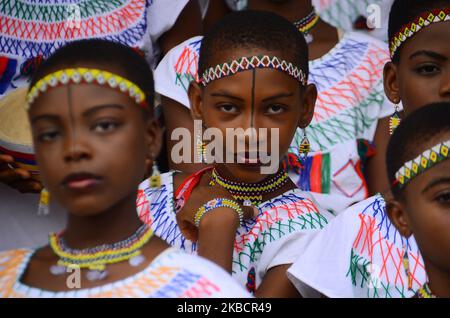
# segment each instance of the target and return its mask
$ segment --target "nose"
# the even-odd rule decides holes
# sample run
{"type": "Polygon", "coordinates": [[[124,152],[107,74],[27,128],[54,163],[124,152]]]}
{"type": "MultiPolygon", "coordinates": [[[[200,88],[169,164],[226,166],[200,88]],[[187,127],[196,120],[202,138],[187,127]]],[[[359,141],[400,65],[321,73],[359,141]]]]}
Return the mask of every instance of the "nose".
{"type": "Polygon", "coordinates": [[[446,98],[450,98],[450,71],[447,71],[443,77],[440,88],[439,92],[441,97],[446,98]]]}
{"type": "Polygon", "coordinates": [[[73,162],[77,162],[82,160],[89,159],[93,156],[87,145],[80,137],[72,135],[66,138],[64,145],[64,161],[68,163],[73,162]]]}

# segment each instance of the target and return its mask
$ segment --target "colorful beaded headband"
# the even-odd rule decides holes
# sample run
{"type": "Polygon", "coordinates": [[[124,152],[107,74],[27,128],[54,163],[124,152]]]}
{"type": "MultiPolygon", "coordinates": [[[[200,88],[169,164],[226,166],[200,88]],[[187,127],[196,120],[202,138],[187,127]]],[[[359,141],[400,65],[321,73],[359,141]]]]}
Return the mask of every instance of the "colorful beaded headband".
{"type": "Polygon", "coordinates": [[[61,85],[87,83],[93,83],[104,86],[105,85],[118,90],[126,94],[138,104],[142,106],[146,106],[146,97],[144,93],[137,85],[126,79],[118,75],[103,70],[83,68],[74,68],[70,69],[64,69],[50,74],[39,80],[30,90],[27,96],[28,108],[40,94],[50,89],[61,85]]]}
{"type": "Polygon", "coordinates": [[[417,17],[410,23],[402,27],[400,31],[391,39],[390,44],[390,48],[391,58],[393,58],[396,52],[402,44],[421,30],[426,27],[432,24],[441,22],[450,21],[450,8],[446,8],[444,9],[437,9],[430,12],[426,12],[417,17]]]}
{"type": "Polygon", "coordinates": [[[200,81],[204,86],[213,81],[225,77],[233,75],[239,72],[260,68],[269,68],[278,70],[284,72],[298,80],[304,85],[306,85],[306,75],[302,70],[291,63],[273,56],[263,55],[265,56],[260,56],[244,57],[206,69],[200,81]]]}
{"type": "Polygon", "coordinates": [[[439,144],[424,152],[420,155],[414,159],[405,163],[399,170],[395,175],[398,184],[400,188],[404,187],[409,182],[420,174],[424,172],[432,167],[438,163],[443,161],[449,158],[450,140],[439,144]]]}

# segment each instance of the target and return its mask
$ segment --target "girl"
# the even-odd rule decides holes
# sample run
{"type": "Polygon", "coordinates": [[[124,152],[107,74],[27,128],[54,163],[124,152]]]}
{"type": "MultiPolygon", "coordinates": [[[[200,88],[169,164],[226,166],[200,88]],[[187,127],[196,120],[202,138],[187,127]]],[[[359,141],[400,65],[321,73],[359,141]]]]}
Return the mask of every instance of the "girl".
{"type": "Polygon", "coordinates": [[[153,82],[151,69],[140,55],[126,46],[102,40],[73,42],[59,50],[42,65],[33,77],[28,95],[29,113],[35,151],[43,182],[51,195],[69,214],[66,228],[58,234],[50,234],[48,245],[35,250],[23,249],[0,253],[0,297],[223,297],[248,295],[224,271],[208,261],[176,251],[154,235],[153,231],[139,220],[135,212],[136,190],[146,172],[147,164],[154,160],[160,145],[160,132],[153,115],[153,82]]]}
{"type": "MultiPolygon", "coordinates": [[[[0,24],[2,28],[0,40],[0,104],[6,101],[8,95],[19,88],[25,88],[29,83],[30,77],[40,62],[64,44],[72,41],[90,38],[104,38],[141,50],[152,67],[156,67],[162,56],[185,39],[201,34],[201,19],[197,0],[149,0],[89,1],[83,0],[35,1],[4,0],[0,6],[0,24]]],[[[5,148],[0,140],[0,214],[6,218],[11,218],[11,210],[20,209],[24,212],[23,216],[17,214],[12,217],[18,228],[13,232],[10,227],[0,225],[0,232],[11,233],[12,245],[1,245],[0,249],[22,246],[37,246],[44,243],[46,239],[30,235],[37,227],[41,229],[56,229],[65,224],[60,222],[61,218],[54,213],[46,220],[35,217],[38,203],[40,196],[15,193],[12,189],[18,190],[23,193],[39,193],[42,189],[41,183],[34,179],[29,170],[20,168],[16,156],[5,148]],[[33,223],[34,228],[28,227],[33,223]],[[29,218],[35,219],[31,223],[29,218]]]]}
{"type": "MultiPolygon", "coordinates": [[[[269,141],[268,152],[275,162],[275,171],[267,175],[261,170],[267,167],[267,162],[263,162],[263,150],[252,145],[247,134],[244,149],[240,150],[230,146],[220,150],[232,156],[232,162],[216,160],[213,166],[191,175],[169,173],[161,176],[161,186],[152,187],[147,180],[139,186],[145,194],[138,201],[138,211],[142,219],[152,226],[156,234],[167,242],[188,252],[195,252],[212,260],[229,270],[238,282],[259,297],[291,297],[298,294],[286,278],[286,269],[298,253],[294,240],[302,234],[322,229],[332,216],[326,211],[319,211],[310,193],[300,191],[288,178],[281,163],[297,127],[305,128],[313,116],[316,93],[315,86],[306,82],[308,73],[307,48],[305,40],[292,24],[280,17],[266,12],[244,11],[231,14],[213,27],[205,37],[201,46],[199,67],[200,83],[191,83],[189,90],[192,114],[195,120],[200,120],[204,128],[215,128],[219,135],[225,136],[227,129],[269,129],[267,135],[254,132],[259,145],[269,141]],[[222,198],[237,201],[240,205],[257,207],[257,216],[245,221],[239,214],[208,213],[202,219],[203,203],[205,199],[222,198]]],[[[206,156],[214,150],[206,144],[206,156]]],[[[232,139],[228,135],[224,146],[232,139]]]]}
{"type": "MultiPolygon", "coordinates": [[[[428,278],[427,282],[416,291],[415,298],[450,297],[450,233],[449,229],[450,219],[450,160],[450,125],[450,103],[442,103],[427,106],[410,114],[395,132],[389,144],[387,158],[389,179],[392,183],[392,191],[394,198],[386,202],[389,218],[401,235],[407,238],[414,234],[422,256],[428,278]]],[[[405,258],[404,262],[409,266],[409,259],[405,258]]]]}
{"type": "MultiPolygon", "coordinates": [[[[301,242],[298,247],[303,250],[303,255],[289,271],[292,279],[299,289],[303,296],[313,296],[318,291],[329,297],[411,297],[425,282],[426,278],[423,262],[413,237],[406,239],[398,233],[387,218],[384,197],[391,198],[389,193],[376,195],[349,208],[338,216],[324,231],[301,242]],[[411,270],[407,276],[403,268],[403,256],[406,252],[409,257],[411,270]],[[334,270],[330,271],[330,265],[334,270]]],[[[386,95],[394,103],[403,102],[406,114],[433,102],[450,101],[450,80],[447,75],[450,71],[450,48],[446,43],[450,41],[449,2],[440,0],[426,1],[396,0],[392,6],[389,22],[389,39],[391,51],[391,61],[384,66],[384,82],[386,95]],[[422,23],[424,16],[432,22],[422,23]]]]}
{"type": "MultiPolygon", "coordinates": [[[[339,212],[354,203],[358,202],[379,191],[384,191],[388,185],[387,177],[381,177],[385,174],[384,163],[384,151],[389,135],[388,125],[389,117],[395,108],[385,96],[383,89],[383,66],[389,59],[388,49],[385,43],[360,33],[350,32],[344,34],[334,27],[321,20],[317,14],[310,0],[289,0],[285,1],[265,0],[249,0],[248,5],[249,9],[269,11],[280,15],[292,22],[309,40],[309,57],[310,81],[317,85],[318,97],[312,122],[304,131],[298,129],[290,148],[290,176],[296,185],[303,190],[334,195],[332,200],[324,200],[334,212],[339,212]],[[306,137],[312,147],[303,169],[299,169],[300,147],[306,137]],[[374,153],[373,143],[378,147],[374,153]]],[[[187,95],[183,87],[177,85],[178,90],[167,91],[168,84],[188,75],[190,79],[196,77],[198,66],[195,62],[201,44],[199,38],[194,38],[168,53],[164,59],[165,63],[158,66],[155,72],[164,84],[161,88],[157,85],[156,90],[189,107],[187,95]],[[181,59],[186,63],[178,63],[181,59]]]]}

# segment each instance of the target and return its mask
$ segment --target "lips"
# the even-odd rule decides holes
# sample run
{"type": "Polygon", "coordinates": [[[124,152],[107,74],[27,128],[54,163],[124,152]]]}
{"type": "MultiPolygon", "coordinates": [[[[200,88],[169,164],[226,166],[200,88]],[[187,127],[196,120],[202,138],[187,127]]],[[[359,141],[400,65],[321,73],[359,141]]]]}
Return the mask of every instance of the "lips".
{"type": "Polygon", "coordinates": [[[66,176],[62,182],[63,186],[72,190],[83,190],[91,188],[99,184],[102,180],[102,178],[98,176],[91,173],[84,172],[80,172],[78,173],[74,173],[67,176],[66,176]]]}

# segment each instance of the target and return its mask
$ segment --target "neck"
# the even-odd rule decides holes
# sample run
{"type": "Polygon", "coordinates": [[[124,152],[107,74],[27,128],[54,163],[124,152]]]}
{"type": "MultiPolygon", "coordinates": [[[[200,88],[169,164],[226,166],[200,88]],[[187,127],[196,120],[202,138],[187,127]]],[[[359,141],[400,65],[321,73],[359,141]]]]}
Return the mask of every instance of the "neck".
{"type": "Polygon", "coordinates": [[[130,237],[142,224],[136,212],[136,194],[134,193],[120,202],[110,209],[94,216],[77,216],[73,214],[69,214],[67,227],[64,232],[63,236],[68,246],[75,249],[81,249],[98,246],[99,245],[116,243],[130,237]]]}
{"type": "Polygon", "coordinates": [[[429,281],[428,285],[433,295],[440,298],[450,298],[450,272],[444,270],[440,268],[435,266],[428,261],[424,260],[425,266],[429,281]]]}

